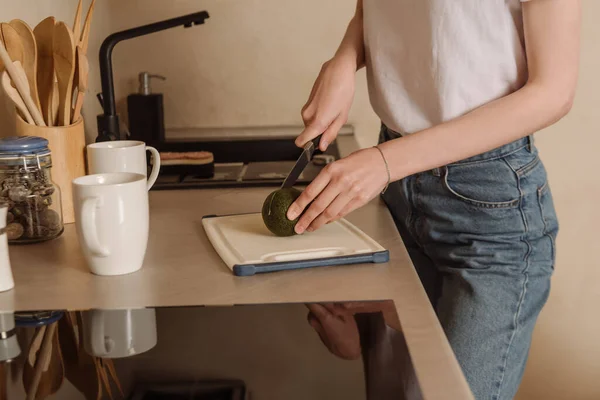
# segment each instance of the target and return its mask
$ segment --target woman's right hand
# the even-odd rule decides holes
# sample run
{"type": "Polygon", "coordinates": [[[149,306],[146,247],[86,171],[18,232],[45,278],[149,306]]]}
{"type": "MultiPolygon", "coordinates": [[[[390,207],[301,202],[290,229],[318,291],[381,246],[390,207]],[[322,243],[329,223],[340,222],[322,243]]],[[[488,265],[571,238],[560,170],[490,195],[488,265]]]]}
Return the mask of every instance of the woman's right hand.
{"type": "Polygon", "coordinates": [[[296,145],[301,147],[311,140],[322,134],[320,141],[320,150],[325,151],[327,147],[336,137],[340,129],[347,121],[350,109],[354,98],[355,86],[356,60],[349,57],[336,56],[324,64],[314,84],[308,100],[302,109],[301,113],[305,128],[295,141],[296,145]]]}

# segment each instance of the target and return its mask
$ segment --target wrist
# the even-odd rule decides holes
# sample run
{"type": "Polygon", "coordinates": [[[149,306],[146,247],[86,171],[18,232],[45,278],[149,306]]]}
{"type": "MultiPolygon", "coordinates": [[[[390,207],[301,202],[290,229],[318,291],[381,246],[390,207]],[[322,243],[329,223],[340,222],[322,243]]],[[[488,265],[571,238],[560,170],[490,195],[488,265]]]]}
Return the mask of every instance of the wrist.
{"type": "Polygon", "coordinates": [[[379,146],[374,146],[374,148],[380,157],[381,160],[385,168],[386,183],[384,187],[381,192],[381,194],[385,193],[385,192],[389,186],[389,185],[392,181],[390,167],[386,157],[382,150],[379,146]]]}
{"type": "Polygon", "coordinates": [[[393,182],[403,179],[411,174],[408,167],[409,165],[407,161],[409,159],[406,155],[402,154],[402,146],[400,146],[402,138],[398,138],[378,145],[378,147],[387,161],[390,174],[390,180],[393,182]]]}
{"type": "Polygon", "coordinates": [[[356,52],[349,48],[340,48],[335,54],[328,62],[340,66],[345,69],[347,69],[356,72],[359,68],[356,52]]]}

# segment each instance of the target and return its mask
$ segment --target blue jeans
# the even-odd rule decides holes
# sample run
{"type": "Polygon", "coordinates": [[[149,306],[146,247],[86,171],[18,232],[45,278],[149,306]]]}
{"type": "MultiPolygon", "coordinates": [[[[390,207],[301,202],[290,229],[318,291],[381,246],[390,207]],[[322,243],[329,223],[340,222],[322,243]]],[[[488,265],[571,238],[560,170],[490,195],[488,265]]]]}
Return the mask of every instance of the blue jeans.
{"type": "MultiPolygon", "coordinates": [[[[504,400],[513,398],[521,381],[536,320],[548,297],[555,260],[555,240],[559,228],[545,169],[532,140],[528,137],[483,154],[437,169],[413,175],[390,185],[383,197],[391,212],[411,258],[476,399],[504,400]]],[[[400,135],[382,126],[380,141],[390,140],[400,135]]]]}

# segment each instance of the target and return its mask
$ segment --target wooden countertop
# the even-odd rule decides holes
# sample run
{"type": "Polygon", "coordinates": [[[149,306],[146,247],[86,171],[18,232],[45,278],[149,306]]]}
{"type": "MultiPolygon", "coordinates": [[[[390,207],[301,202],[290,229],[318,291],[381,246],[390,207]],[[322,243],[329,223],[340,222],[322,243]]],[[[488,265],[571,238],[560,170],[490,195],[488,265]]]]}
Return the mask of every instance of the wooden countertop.
{"type": "MultiPolygon", "coordinates": [[[[214,251],[204,232],[201,222],[203,215],[258,212],[263,201],[272,188],[235,189],[231,188],[150,192],[150,235],[144,266],[137,273],[115,277],[101,277],[90,274],[80,250],[74,224],[67,225],[62,236],[52,241],[34,245],[10,246],[10,255],[15,283],[15,289],[0,294],[0,311],[67,309],[115,308],[290,303],[371,300],[393,300],[425,399],[472,399],[470,391],[420,282],[387,209],[381,200],[376,199],[347,218],[390,251],[390,263],[316,268],[243,277],[235,277],[214,251]]],[[[354,138],[340,138],[341,153],[346,154],[355,146],[354,138]]]]}

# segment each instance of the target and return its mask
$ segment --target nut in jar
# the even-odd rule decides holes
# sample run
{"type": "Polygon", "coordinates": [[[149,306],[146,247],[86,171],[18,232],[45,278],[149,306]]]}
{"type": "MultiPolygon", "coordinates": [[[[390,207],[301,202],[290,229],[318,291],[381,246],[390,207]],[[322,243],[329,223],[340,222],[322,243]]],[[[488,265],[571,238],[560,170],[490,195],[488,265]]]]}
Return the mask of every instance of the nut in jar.
{"type": "Polygon", "coordinates": [[[48,141],[42,138],[29,136],[9,137],[0,139],[0,201],[6,203],[8,207],[6,231],[9,243],[27,243],[45,241],[59,236],[63,230],[60,193],[59,189],[52,181],[50,172],[52,165],[51,154],[48,148],[48,141]]]}

